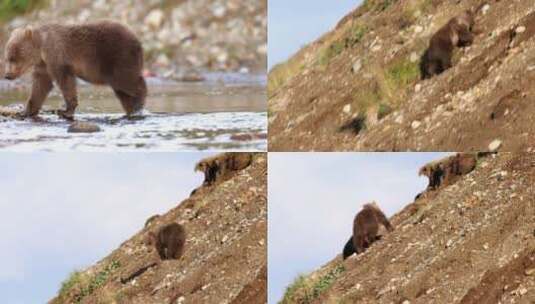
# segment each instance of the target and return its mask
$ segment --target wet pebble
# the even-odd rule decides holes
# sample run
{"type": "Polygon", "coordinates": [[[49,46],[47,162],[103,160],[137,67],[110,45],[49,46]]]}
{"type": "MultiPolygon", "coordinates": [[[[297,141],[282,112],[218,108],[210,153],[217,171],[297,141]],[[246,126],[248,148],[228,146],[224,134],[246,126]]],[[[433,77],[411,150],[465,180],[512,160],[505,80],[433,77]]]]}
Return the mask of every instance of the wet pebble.
{"type": "Polygon", "coordinates": [[[70,133],[91,133],[100,132],[101,130],[99,126],[95,124],[87,122],[73,122],[68,129],[69,134],[70,133]]]}

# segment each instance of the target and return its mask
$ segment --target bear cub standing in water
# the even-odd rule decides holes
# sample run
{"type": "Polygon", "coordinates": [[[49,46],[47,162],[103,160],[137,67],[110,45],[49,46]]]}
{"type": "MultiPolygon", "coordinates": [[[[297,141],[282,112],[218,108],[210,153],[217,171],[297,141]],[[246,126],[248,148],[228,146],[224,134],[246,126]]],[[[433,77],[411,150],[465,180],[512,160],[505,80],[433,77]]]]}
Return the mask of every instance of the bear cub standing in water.
{"type": "Polygon", "coordinates": [[[58,111],[59,116],[72,121],[78,102],[76,84],[76,76],[92,84],[109,85],[117,96],[128,116],[138,113],[143,109],[147,92],[146,82],[142,76],[143,62],[143,50],[141,44],[134,34],[121,24],[109,21],[76,25],[47,24],[34,28],[30,27],[17,29],[12,32],[6,45],[5,58],[5,79],[12,80],[17,78],[33,67],[32,82],[32,90],[24,113],[25,117],[36,117],[55,82],[62,92],[66,106],[65,110],[58,111]]]}
{"type": "Polygon", "coordinates": [[[474,39],[474,36],[472,32],[474,24],[474,17],[472,12],[468,10],[462,14],[453,18],[444,26],[435,33],[431,38],[429,47],[424,54],[421,60],[420,67],[422,79],[426,79],[439,74],[450,68],[452,66],[452,62],[453,51],[455,47],[463,47],[471,45],[474,39]]]}
{"type": "Polygon", "coordinates": [[[393,231],[393,228],[384,214],[375,202],[369,204],[365,204],[360,212],[355,216],[353,226],[353,235],[346,244],[343,251],[343,258],[345,259],[356,252],[358,254],[363,252],[374,242],[381,238],[378,234],[380,225],[383,225],[389,232],[393,231]]]}

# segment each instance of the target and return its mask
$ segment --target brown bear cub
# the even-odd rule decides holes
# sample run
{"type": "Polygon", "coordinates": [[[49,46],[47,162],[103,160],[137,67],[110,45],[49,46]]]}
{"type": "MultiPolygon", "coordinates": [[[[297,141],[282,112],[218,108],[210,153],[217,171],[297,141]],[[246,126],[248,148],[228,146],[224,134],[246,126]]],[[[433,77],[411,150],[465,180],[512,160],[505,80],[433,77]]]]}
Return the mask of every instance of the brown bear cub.
{"type": "Polygon", "coordinates": [[[181,224],[175,223],[171,223],[160,228],[156,234],[149,232],[150,241],[155,247],[161,259],[161,260],[178,259],[181,257],[184,251],[186,236],[185,230],[181,224]]]}
{"type": "Polygon", "coordinates": [[[378,234],[380,225],[383,225],[389,232],[393,231],[393,228],[384,214],[379,208],[377,204],[374,202],[369,204],[365,204],[360,212],[355,216],[353,224],[353,235],[344,247],[343,258],[345,259],[354,253],[358,254],[363,252],[374,242],[381,238],[378,234]]]}
{"type": "Polygon", "coordinates": [[[143,50],[140,42],[133,33],[121,24],[109,21],[102,21],[80,25],[45,24],[41,26],[16,29],[12,32],[6,45],[5,56],[6,61],[5,78],[11,80],[18,78],[32,67],[33,87],[23,116],[28,117],[33,117],[37,116],[47,96],[55,83],[62,92],[66,106],[65,110],[58,111],[59,116],[72,121],[78,102],[76,84],[77,77],[93,84],[110,86],[121,103],[128,116],[139,113],[144,107],[147,90],[145,81],[142,76],[143,62],[143,50]]]}
{"type": "Polygon", "coordinates": [[[474,39],[474,36],[472,32],[474,24],[474,17],[472,12],[468,10],[462,14],[453,18],[444,26],[435,33],[431,38],[429,47],[423,55],[420,63],[420,67],[422,79],[426,79],[439,74],[450,68],[452,65],[452,61],[453,51],[455,47],[463,47],[471,45],[474,39]]]}
{"type": "Polygon", "coordinates": [[[242,170],[248,167],[252,161],[252,154],[250,153],[226,152],[212,157],[206,158],[198,162],[195,167],[195,171],[204,172],[205,178],[203,184],[208,186],[218,181],[224,180],[226,178],[233,172],[242,170]]]}
{"type": "Polygon", "coordinates": [[[450,185],[456,181],[458,177],[465,175],[474,170],[477,164],[477,155],[469,153],[459,153],[427,164],[420,169],[419,174],[421,176],[427,176],[429,180],[429,184],[426,190],[433,190],[450,185]]]}

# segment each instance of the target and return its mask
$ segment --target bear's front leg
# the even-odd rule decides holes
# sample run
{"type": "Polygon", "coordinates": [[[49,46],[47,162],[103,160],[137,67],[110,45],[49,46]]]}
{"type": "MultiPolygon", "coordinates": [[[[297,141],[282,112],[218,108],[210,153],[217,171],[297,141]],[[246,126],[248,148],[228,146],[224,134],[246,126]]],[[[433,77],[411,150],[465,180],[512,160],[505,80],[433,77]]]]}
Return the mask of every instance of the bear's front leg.
{"type": "Polygon", "coordinates": [[[74,120],[74,115],[76,108],[78,105],[76,85],[76,78],[71,68],[65,66],[54,71],[54,77],[63,95],[66,107],[65,106],[65,110],[58,110],[57,112],[59,116],[65,119],[70,120],[74,120]]]}
{"type": "Polygon", "coordinates": [[[32,88],[30,97],[27,102],[26,108],[23,114],[24,117],[33,117],[37,116],[47,96],[53,87],[52,79],[48,73],[44,64],[40,64],[35,67],[32,76],[32,88]]]}

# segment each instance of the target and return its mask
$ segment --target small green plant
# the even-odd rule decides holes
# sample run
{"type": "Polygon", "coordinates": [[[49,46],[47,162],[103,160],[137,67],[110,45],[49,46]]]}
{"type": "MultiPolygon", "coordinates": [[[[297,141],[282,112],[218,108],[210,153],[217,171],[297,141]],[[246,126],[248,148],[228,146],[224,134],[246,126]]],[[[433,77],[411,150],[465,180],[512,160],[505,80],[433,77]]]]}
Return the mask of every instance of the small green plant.
{"type": "Polygon", "coordinates": [[[343,41],[336,41],[329,45],[328,47],[324,48],[320,54],[319,63],[321,66],[325,66],[329,64],[332,59],[340,54],[344,50],[345,46],[343,41]]]}
{"type": "Polygon", "coordinates": [[[98,273],[92,278],[87,286],[81,288],[81,292],[75,298],[75,303],[81,303],[82,299],[91,294],[96,290],[103,286],[112,272],[120,267],[120,263],[117,261],[113,261],[102,270],[98,273]]]}
{"type": "Polygon", "coordinates": [[[321,293],[328,289],[332,284],[345,270],[344,266],[343,265],[339,265],[334,268],[335,269],[330,270],[327,274],[323,276],[313,285],[312,290],[312,295],[313,299],[315,299],[321,295],[321,293]]]}
{"type": "Polygon", "coordinates": [[[278,304],[301,303],[306,304],[311,303],[321,295],[321,293],[329,288],[345,269],[342,265],[338,265],[320,278],[316,281],[315,281],[311,287],[303,275],[298,276],[291,285],[287,288],[283,299],[278,304]]]}
{"type": "Polygon", "coordinates": [[[411,62],[406,59],[394,63],[391,67],[387,69],[386,74],[386,80],[391,88],[395,91],[405,88],[409,84],[420,77],[420,72],[418,62],[411,62]]]}
{"type": "MultiPolygon", "coordinates": [[[[299,298],[298,293],[298,292],[302,290],[306,291],[306,280],[304,275],[299,275],[293,282],[292,284],[287,287],[283,298],[279,303],[283,304],[288,303],[294,303],[297,298],[299,298]]],[[[306,292],[304,296],[306,297],[306,292]]]]}
{"type": "Polygon", "coordinates": [[[303,70],[304,66],[299,60],[292,58],[286,62],[277,65],[272,68],[269,73],[268,78],[268,86],[267,90],[268,92],[268,96],[273,96],[276,91],[285,84],[293,77],[303,70]]]}
{"type": "Polygon", "coordinates": [[[75,286],[82,283],[82,275],[79,271],[75,271],[70,274],[69,278],[62,283],[59,293],[60,298],[61,297],[65,295],[75,286]]]}
{"type": "Polygon", "coordinates": [[[378,109],[377,116],[378,120],[381,120],[393,111],[392,107],[388,104],[384,103],[380,103],[378,109]]]}
{"type": "Polygon", "coordinates": [[[8,21],[18,15],[24,14],[29,12],[37,8],[44,6],[45,2],[44,0],[0,0],[0,22],[8,21]]]}
{"type": "Polygon", "coordinates": [[[368,32],[368,28],[365,26],[359,23],[355,24],[349,29],[347,34],[345,40],[346,47],[352,47],[359,43],[367,32],[368,32]]]}
{"type": "Polygon", "coordinates": [[[368,10],[378,11],[382,11],[386,10],[389,6],[396,2],[398,0],[365,0],[362,5],[368,10]]]}

